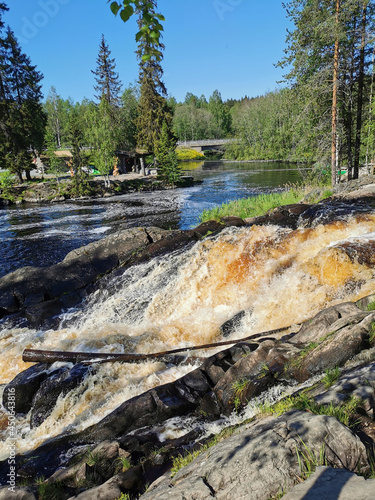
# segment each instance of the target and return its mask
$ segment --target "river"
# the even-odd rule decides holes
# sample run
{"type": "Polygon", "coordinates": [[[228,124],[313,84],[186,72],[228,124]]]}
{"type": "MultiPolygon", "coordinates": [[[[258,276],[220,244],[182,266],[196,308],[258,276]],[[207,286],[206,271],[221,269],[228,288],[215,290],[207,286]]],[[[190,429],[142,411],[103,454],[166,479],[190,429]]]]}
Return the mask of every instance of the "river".
{"type": "Polygon", "coordinates": [[[183,164],[184,174],[190,175],[203,182],[190,188],[144,193],[127,194],[110,198],[49,204],[13,206],[0,209],[0,235],[2,244],[0,248],[0,277],[25,265],[40,267],[48,266],[61,261],[69,251],[120,230],[131,227],[153,225],[167,229],[185,229],[199,225],[199,216],[202,210],[233,200],[277,189],[289,182],[297,182],[302,176],[296,165],[271,162],[226,162],[210,161],[206,162],[183,164]]]}

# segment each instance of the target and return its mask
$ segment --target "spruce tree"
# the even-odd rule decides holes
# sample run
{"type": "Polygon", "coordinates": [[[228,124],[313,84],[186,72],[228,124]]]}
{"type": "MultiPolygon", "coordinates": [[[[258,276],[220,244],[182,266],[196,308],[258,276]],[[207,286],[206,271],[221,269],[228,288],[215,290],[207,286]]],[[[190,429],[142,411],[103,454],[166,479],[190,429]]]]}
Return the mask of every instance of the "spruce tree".
{"type": "Polygon", "coordinates": [[[96,93],[95,98],[99,101],[105,99],[110,106],[119,106],[120,102],[120,93],[122,85],[120,81],[118,73],[116,71],[116,67],[115,60],[110,58],[111,52],[103,34],[102,36],[97,61],[96,60],[97,66],[96,70],[91,72],[95,75],[96,85],[93,87],[96,93]]]}
{"type": "Polygon", "coordinates": [[[158,178],[170,185],[176,185],[181,179],[181,172],[179,166],[179,162],[175,151],[176,145],[176,139],[172,134],[166,122],[164,120],[159,138],[155,145],[155,155],[157,160],[158,170],[158,178]]]}
{"type": "MultiPolygon", "coordinates": [[[[0,30],[0,111],[0,164],[18,176],[20,182],[22,182],[22,172],[25,171],[28,179],[30,179],[30,171],[33,165],[31,160],[43,148],[45,124],[46,119],[41,102],[42,96],[40,83],[43,77],[31,63],[30,59],[22,52],[13,32],[9,27],[4,34],[4,25],[1,21],[0,30]]],[[[0,3],[0,14],[6,10],[5,5],[0,3]]]]}

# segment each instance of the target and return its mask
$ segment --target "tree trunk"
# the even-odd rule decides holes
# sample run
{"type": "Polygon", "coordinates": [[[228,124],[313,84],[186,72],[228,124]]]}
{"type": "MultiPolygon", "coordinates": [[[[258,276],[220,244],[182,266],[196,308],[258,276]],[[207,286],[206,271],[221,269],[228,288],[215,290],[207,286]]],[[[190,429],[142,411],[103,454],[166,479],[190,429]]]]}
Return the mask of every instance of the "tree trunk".
{"type": "MultiPolygon", "coordinates": [[[[333,187],[337,182],[337,166],[336,162],[337,136],[337,98],[338,76],[339,50],[339,45],[338,32],[336,36],[334,52],[334,59],[333,82],[332,111],[332,137],[331,160],[331,183],[333,187]]],[[[339,18],[340,4],[340,0],[336,0],[336,27],[338,31],[339,18]]]]}
{"type": "Polygon", "coordinates": [[[359,175],[359,163],[360,157],[361,139],[362,117],[363,98],[364,76],[365,45],[366,26],[367,20],[367,3],[365,0],[362,7],[361,39],[361,43],[359,63],[358,86],[357,108],[356,125],[356,133],[355,148],[354,161],[353,178],[357,179],[359,175]]]}
{"type": "Polygon", "coordinates": [[[144,156],[140,156],[141,171],[140,172],[141,175],[145,176],[145,158],[144,156]]]}

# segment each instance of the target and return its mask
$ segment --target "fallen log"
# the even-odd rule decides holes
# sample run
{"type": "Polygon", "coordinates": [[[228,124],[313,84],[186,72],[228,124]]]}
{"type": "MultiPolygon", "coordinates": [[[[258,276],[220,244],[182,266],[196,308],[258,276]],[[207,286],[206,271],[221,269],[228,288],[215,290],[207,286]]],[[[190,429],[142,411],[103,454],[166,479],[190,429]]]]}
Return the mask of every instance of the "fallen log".
{"type": "Polygon", "coordinates": [[[161,352],[145,354],[129,353],[95,353],[79,352],[57,351],[30,349],[24,349],[22,357],[23,362],[31,362],[52,363],[57,362],[88,363],[119,362],[134,363],[152,359],[170,364],[192,364],[204,360],[205,358],[182,356],[184,355],[176,356],[174,354],[178,353],[224,346],[229,345],[245,343],[254,351],[258,346],[258,343],[249,344],[247,341],[256,339],[260,342],[267,340],[275,340],[268,336],[287,330],[292,326],[285,327],[255,334],[241,339],[236,339],[201,345],[185,347],[161,352]],[[261,339],[259,337],[266,337],[261,339]]]}

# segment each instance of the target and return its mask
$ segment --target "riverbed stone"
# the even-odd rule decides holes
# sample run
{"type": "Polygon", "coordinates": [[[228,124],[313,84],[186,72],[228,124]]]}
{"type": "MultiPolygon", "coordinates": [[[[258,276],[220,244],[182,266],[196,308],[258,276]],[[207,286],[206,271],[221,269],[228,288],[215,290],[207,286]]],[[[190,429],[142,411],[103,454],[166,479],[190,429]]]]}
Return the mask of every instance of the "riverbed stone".
{"type": "Polygon", "coordinates": [[[353,500],[373,500],[375,495],[375,479],[366,479],[344,469],[335,469],[331,467],[323,466],[319,466],[313,474],[305,481],[297,485],[282,498],[285,500],[353,500]]]}
{"type": "Polygon", "coordinates": [[[308,412],[292,411],[277,418],[272,417],[258,423],[245,426],[235,434],[205,451],[188,465],[179,470],[172,479],[166,478],[160,484],[143,495],[141,500],[170,500],[185,500],[187,491],[193,500],[207,500],[213,496],[219,500],[234,497],[239,500],[266,500],[277,494],[284,488],[288,490],[292,488],[297,479],[301,474],[296,450],[306,451],[306,446],[316,457],[323,451],[328,463],[334,466],[355,470],[360,466],[362,471],[369,469],[365,446],[349,429],[332,417],[322,415],[318,416],[308,412]]]}
{"type": "Polygon", "coordinates": [[[15,404],[14,411],[17,413],[28,413],[32,406],[32,401],[35,394],[38,390],[43,381],[45,381],[53,372],[50,371],[50,365],[40,363],[30,367],[27,369],[21,372],[5,387],[3,395],[3,404],[5,408],[8,408],[8,394],[14,394],[15,400],[15,404]]]}
{"type": "Polygon", "coordinates": [[[30,418],[30,425],[32,429],[42,424],[47,417],[51,414],[59,396],[63,396],[74,389],[91,373],[95,370],[95,367],[80,363],[72,366],[68,365],[64,366],[48,377],[47,379],[43,380],[33,398],[32,405],[32,410],[30,418]]]}
{"type": "Polygon", "coordinates": [[[322,373],[327,369],[342,365],[351,358],[358,354],[361,350],[370,348],[370,343],[369,341],[371,325],[375,320],[375,312],[371,313],[365,313],[363,312],[346,318],[342,318],[338,320],[323,332],[319,340],[319,345],[302,357],[297,364],[289,366],[288,371],[299,381],[303,381],[317,374],[322,373]]]}

